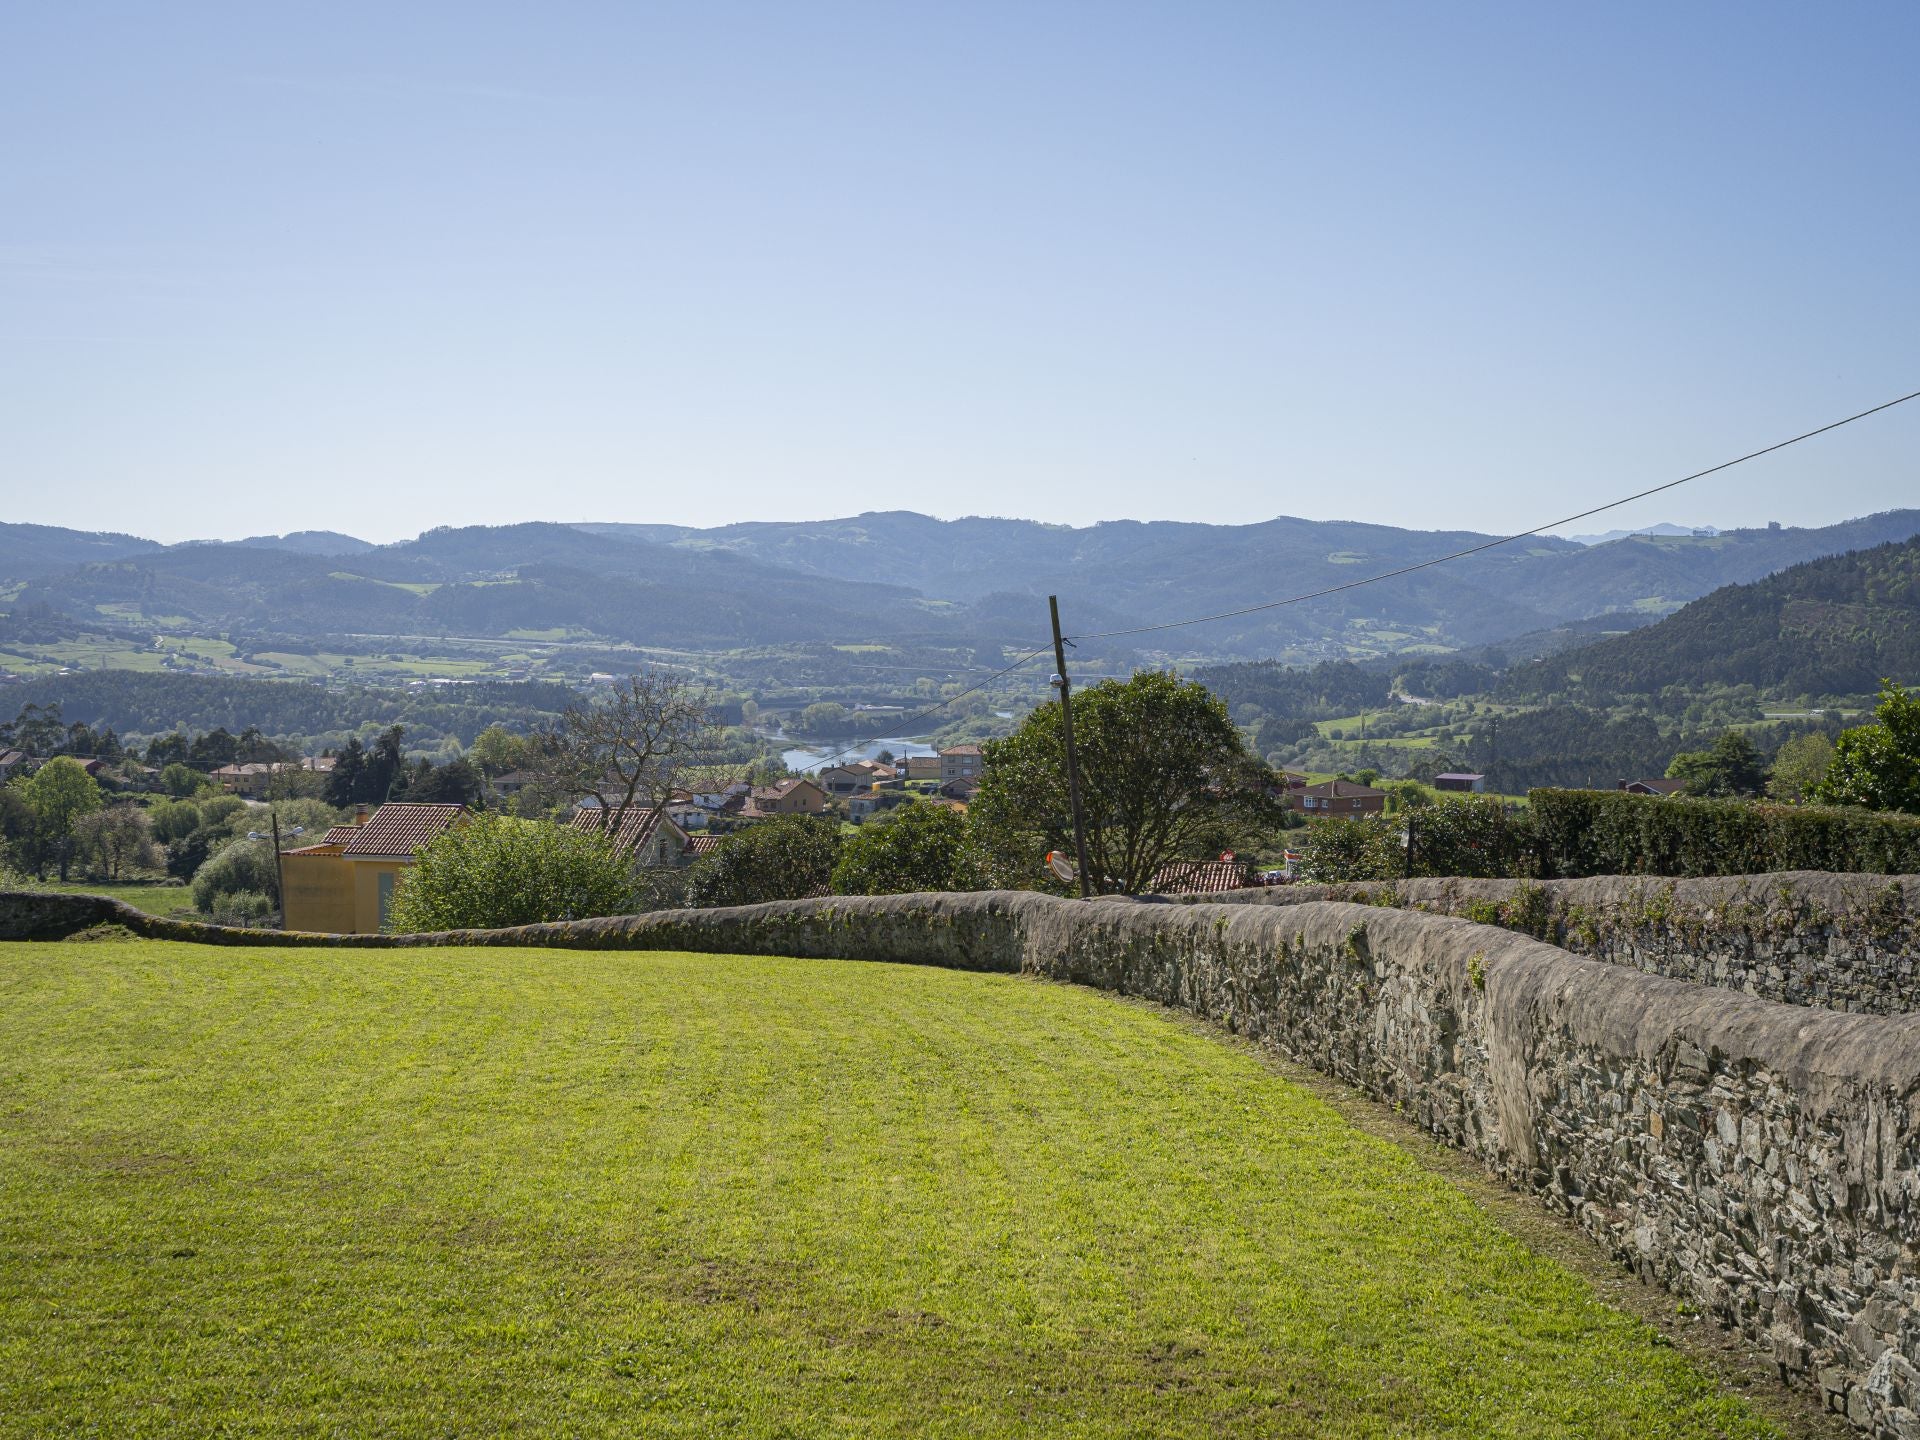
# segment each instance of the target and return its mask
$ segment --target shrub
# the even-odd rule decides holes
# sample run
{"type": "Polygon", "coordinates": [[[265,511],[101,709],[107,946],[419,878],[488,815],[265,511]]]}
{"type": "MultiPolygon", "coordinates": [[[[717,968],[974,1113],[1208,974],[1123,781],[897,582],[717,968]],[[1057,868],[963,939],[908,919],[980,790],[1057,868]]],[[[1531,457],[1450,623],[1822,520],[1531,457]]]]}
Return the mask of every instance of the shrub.
{"type": "Polygon", "coordinates": [[[259,893],[277,904],[278,890],[277,867],[270,840],[233,839],[198,868],[191,881],[196,909],[209,914],[218,913],[227,903],[224,897],[241,893],[259,893]]]}
{"type": "Polygon", "coordinates": [[[902,807],[886,817],[874,820],[845,842],[831,874],[834,893],[867,895],[979,889],[985,887],[984,867],[970,837],[962,812],[921,802],[902,807]]]}
{"type": "Polygon", "coordinates": [[[1759,873],[1794,869],[1870,873],[1914,873],[1920,870],[1920,818],[1838,807],[1792,806],[1738,801],[1655,797],[1603,791],[1534,790],[1529,797],[1543,874],[1566,877],[1606,874],[1641,874],[1674,877],[1759,873]]]}
{"type": "Polygon", "coordinates": [[[1509,811],[1505,803],[1492,797],[1455,797],[1448,797],[1407,816],[1413,854],[1410,873],[1421,876],[1452,876],[1482,878],[1519,878],[1537,875],[1536,841],[1529,813],[1509,811]]]}
{"type": "Polygon", "coordinates": [[[805,898],[829,893],[841,842],[837,821],[796,814],[763,821],[724,838],[716,850],[696,863],[688,878],[687,903],[694,908],[750,904],[773,900],[805,898]]]}
{"type": "Polygon", "coordinates": [[[1308,880],[1326,883],[1394,879],[1404,874],[1404,856],[1398,823],[1381,816],[1365,815],[1349,818],[1311,819],[1304,837],[1294,843],[1302,855],[1301,874],[1308,880]]]}
{"type": "Polygon", "coordinates": [[[198,806],[187,800],[165,801],[153,806],[149,813],[155,838],[163,844],[169,844],[190,834],[201,827],[202,817],[198,806]]]}
{"type": "Polygon", "coordinates": [[[183,797],[194,795],[207,781],[204,775],[180,762],[171,762],[160,771],[159,784],[170,796],[183,797]]]}
{"type": "Polygon", "coordinates": [[[256,891],[231,891],[220,895],[214,908],[205,915],[209,923],[245,928],[265,925],[275,917],[277,906],[270,895],[256,891]]]}
{"type": "Polygon", "coordinates": [[[448,830],[423,847],[394,897],[390,928],[402,932],[501,927],[632,913],[637,906],[635,873],[631,862],[598,834],[565,828],[549,821],[484,814],[448,830]]]}
{"type": "Polygon", "coordinates": [[[246,812],[248,807],[244,800],[235,795],[221,794],[209,797],[197,803],[202,824],[208,826],[229,825],[246,812]]]}

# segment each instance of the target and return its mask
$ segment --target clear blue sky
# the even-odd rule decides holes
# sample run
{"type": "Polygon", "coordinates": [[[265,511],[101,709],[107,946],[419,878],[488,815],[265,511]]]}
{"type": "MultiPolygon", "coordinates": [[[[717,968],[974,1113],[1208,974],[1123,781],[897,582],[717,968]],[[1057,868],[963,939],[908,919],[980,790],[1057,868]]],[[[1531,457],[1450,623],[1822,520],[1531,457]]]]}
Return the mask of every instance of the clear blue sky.
{"type": "MultiPolygon", "coordinates": [[[[1891,5],[1055,4],[101,4],[11,6],[0,47],[0,518],[136,531],[165,539],[327,527],[390,540],[436,524],[584,518],[705,524],[898,508],[1083,522],[1118,517],[1243,521],[1283,514],[1495,529],[1538,523],[1920,387],[1920,7],[1891,5]]],[[[1657,521],[1820,523],[1920,500],[1920,402],[1849,432],[1575,529],[1657,521]]]]}

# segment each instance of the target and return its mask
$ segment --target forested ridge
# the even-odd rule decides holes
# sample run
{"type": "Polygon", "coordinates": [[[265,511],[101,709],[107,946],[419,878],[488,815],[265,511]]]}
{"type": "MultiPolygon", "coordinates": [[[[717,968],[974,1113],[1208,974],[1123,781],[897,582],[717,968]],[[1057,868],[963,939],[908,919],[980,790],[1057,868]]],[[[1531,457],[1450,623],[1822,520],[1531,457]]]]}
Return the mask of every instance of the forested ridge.
{"type": "Polygon", "coordinates": [[[1696,601],[1657,624],[1509,670],[1500,690],[1515,699],[1560,695],[1602,705],[1619,695],[1657,695],[1671,689],[1746,686],[1781,696],[1859,695],[1873,692],[1883,678],[1920,679],[1920,537],[1808,562],[1751,584],[1728,586],[1696,601]]]}

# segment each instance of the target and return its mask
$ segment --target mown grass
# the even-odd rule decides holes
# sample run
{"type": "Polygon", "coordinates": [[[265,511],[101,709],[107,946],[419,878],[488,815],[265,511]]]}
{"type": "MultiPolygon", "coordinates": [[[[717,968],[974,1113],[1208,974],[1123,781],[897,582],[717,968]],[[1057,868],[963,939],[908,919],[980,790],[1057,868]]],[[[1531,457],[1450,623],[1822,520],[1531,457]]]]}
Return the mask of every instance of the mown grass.
{"type": "Polygon", "coordinates": [[[137,882],[72,881],[65,883],[50,880],[34,883],[32,888],[61,893],[99,895],[118,900],[154,916],[165,918],[192,918],[196,913],[192,890],[187,886],[137,882]]]}
{"type": "Polygon", "coordinates": [[[1741,1436],[1773,1433],[1643,1325],[1601,1305],[1583,1281],[1526,1249],[1447,1183],[1239,1050],[1144,1009],[1081,990],[1016,979],[854,963],[569,952],[230,950],[136,942],[0,946],[0,1434],[523,1436],[1741,1436]]]}

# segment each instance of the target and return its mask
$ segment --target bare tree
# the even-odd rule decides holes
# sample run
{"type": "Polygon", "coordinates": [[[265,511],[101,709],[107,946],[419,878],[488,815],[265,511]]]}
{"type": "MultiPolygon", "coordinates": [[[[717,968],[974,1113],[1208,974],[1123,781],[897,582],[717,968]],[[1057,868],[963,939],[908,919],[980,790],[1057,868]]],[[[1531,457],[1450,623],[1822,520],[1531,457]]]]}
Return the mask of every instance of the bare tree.
{"type": "Polygon", "coordinates": [[[689,771],[711,763],[717,756],[722,735],[705,688],[684,677],[649,668],[616,683],[605,698],[569,706],[554,725],[535,737],[535,770],[556,789],[576,799],[591,798],[597,803],[606,833],[621,834],[630,813],[647,814],[646,829],[663,813],[674,791],[683,787],[689,771]]]}

